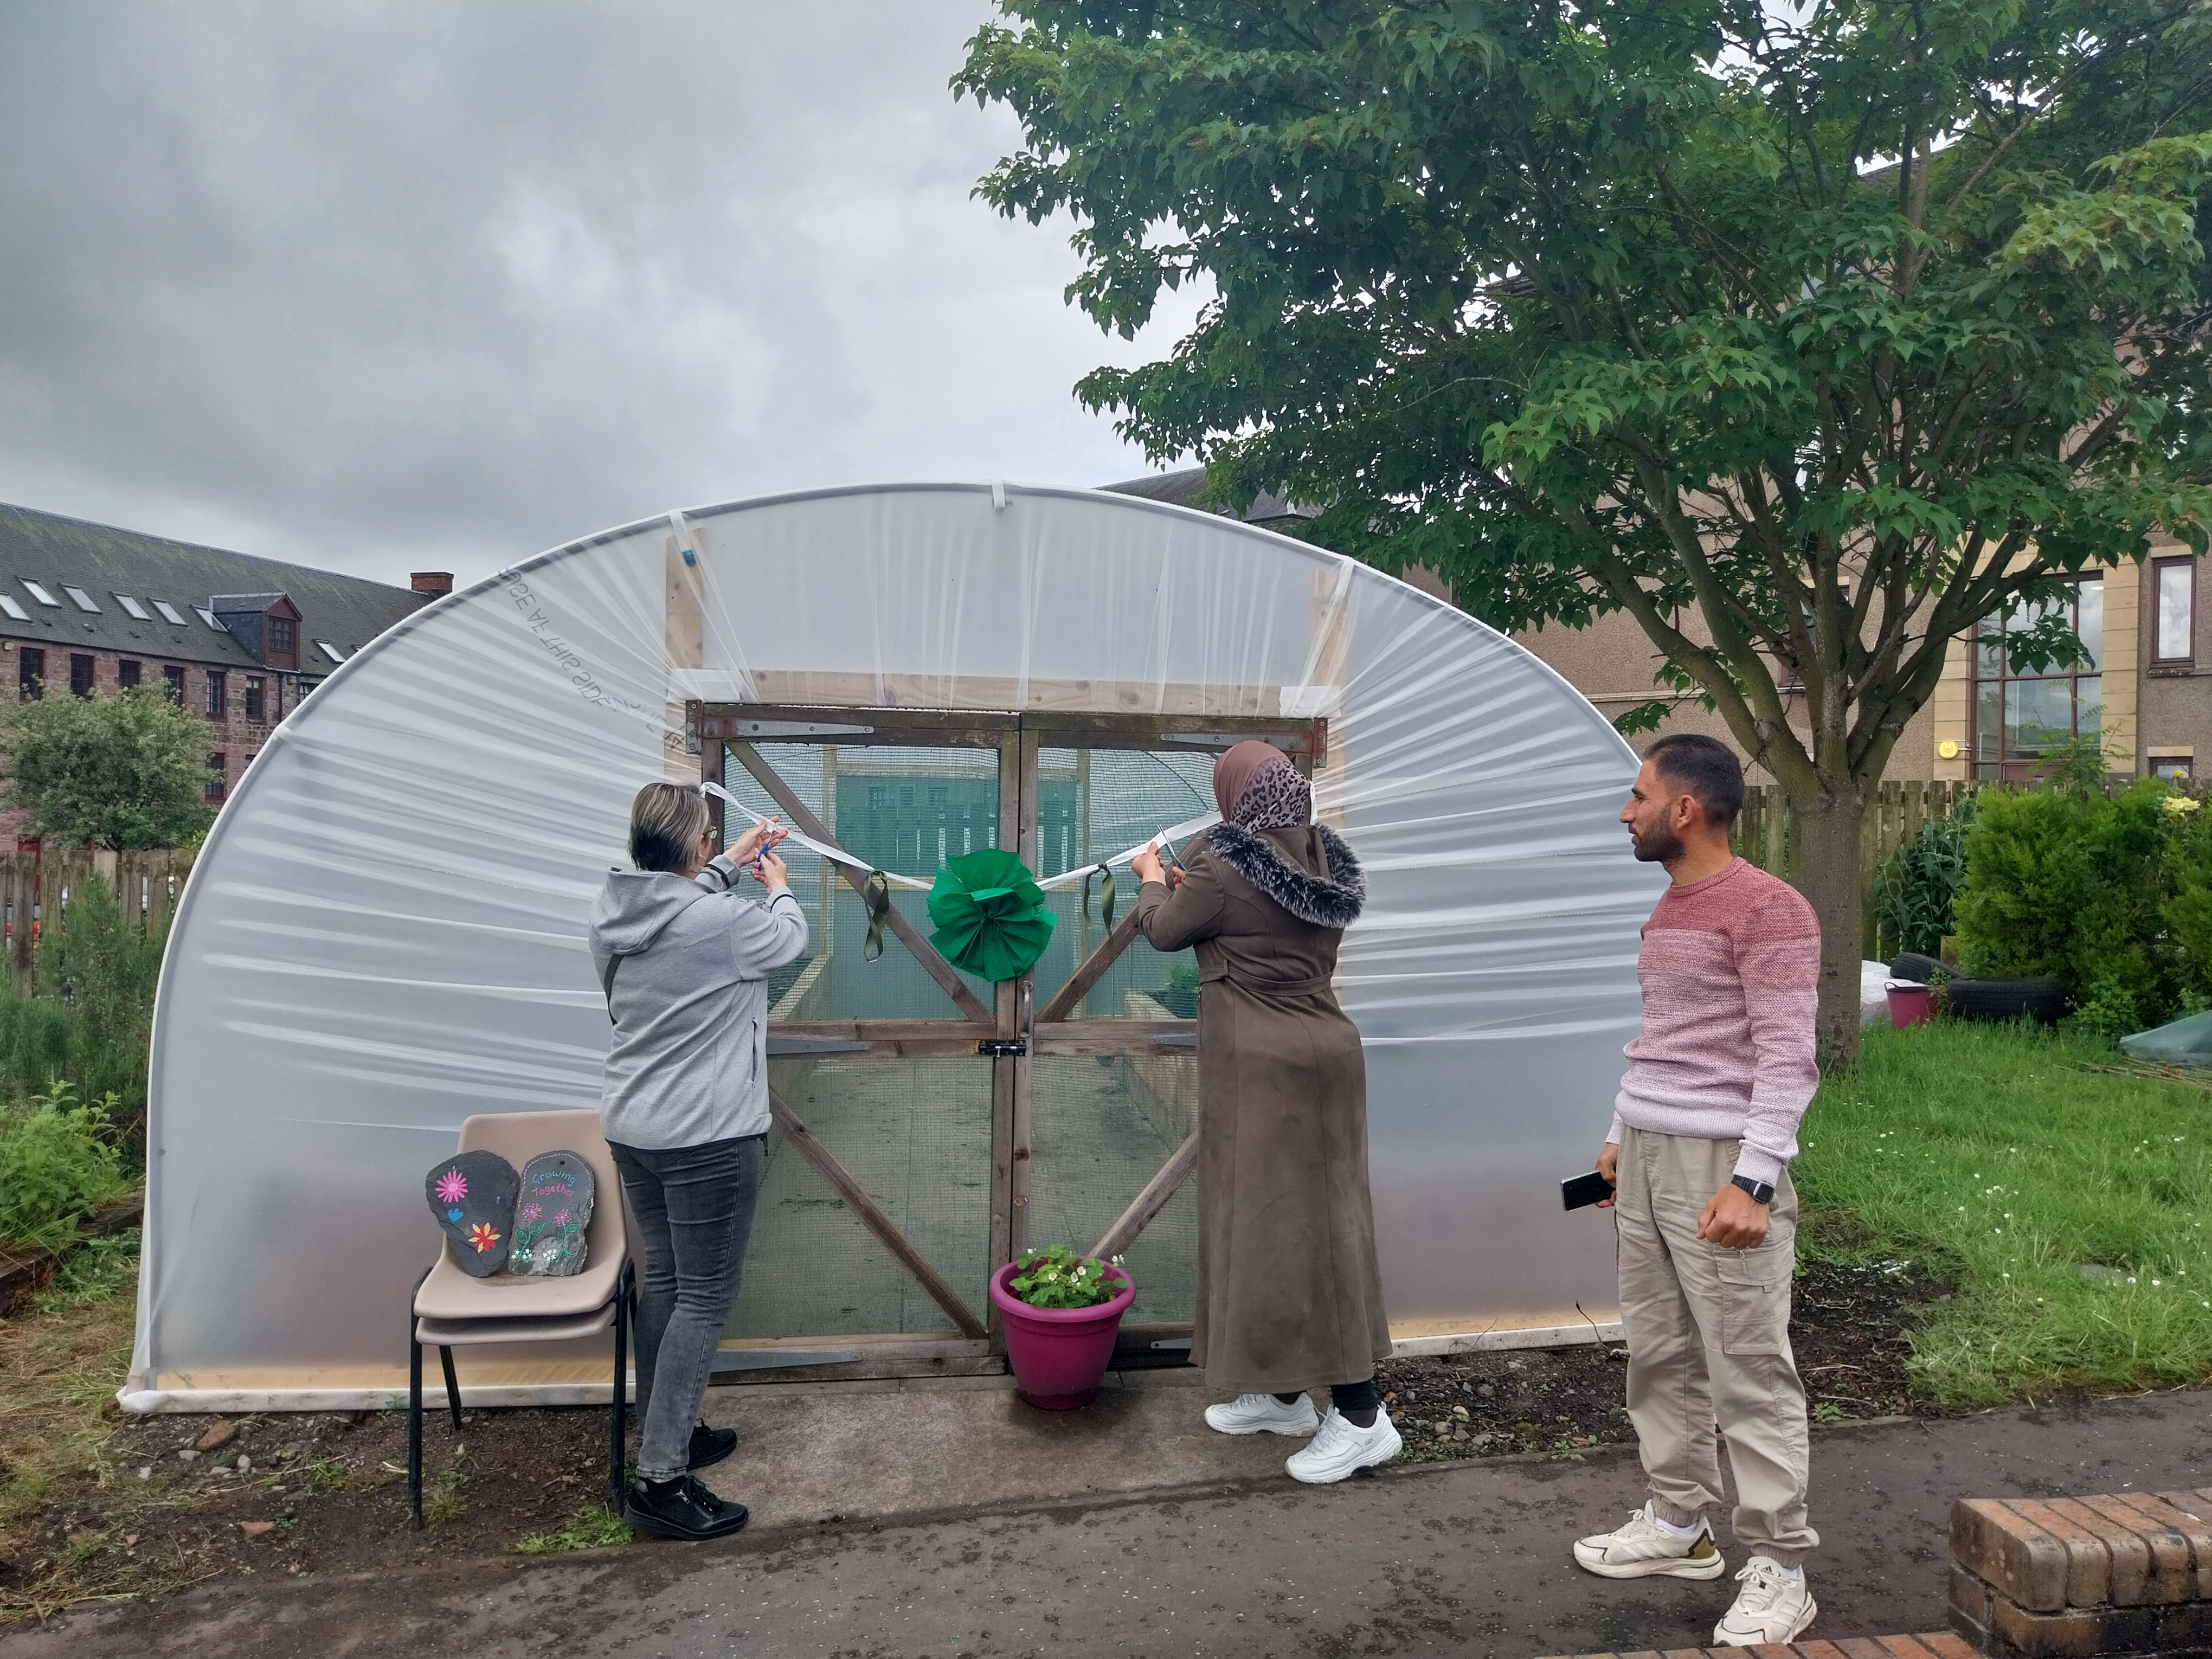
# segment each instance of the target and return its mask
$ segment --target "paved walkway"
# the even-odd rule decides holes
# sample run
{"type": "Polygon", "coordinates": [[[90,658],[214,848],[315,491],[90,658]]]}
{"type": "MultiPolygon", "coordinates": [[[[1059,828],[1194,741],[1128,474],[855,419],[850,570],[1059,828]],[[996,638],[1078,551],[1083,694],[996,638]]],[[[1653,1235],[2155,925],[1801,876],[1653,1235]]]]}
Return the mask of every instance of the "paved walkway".
{"type": "MultiPolygon", "coordinates": [[[[406,1659],[714,1656],[1189,1655],[1534,1655],[1696,1648],[1705,1644],[1733,1585],[1596,1581],[1568,1565],[1571,1536],[1618,1518],[1640,1495],[1633,1457],[1609,1452],[1584,1463],[1498,1462],[1405,1470],[1310,1492],[1273,1473],[1198,1465],[1198,1490],[1142,1496],[1130,1485],[1192,1449],[1272,1468],[1280,1443],[1155,1437],[1203,1397],[1156,1379],[1104,1401],[1105,1410],[1038,1424],[991,1389],[886,1390],[846,1399],[846,1437],[831,1435],[831,1411],[758,1391],[714,1406],[749,1437],[727,1486],[756,1504],[763,1530],[716,1547],[641,1546],[535,1564],[458,1565],[410,1577],[218,1588],[150,1605],[91,1612],[0,1638],[0,1659],[111,1655],[405,1656],[406,1659]],[[866,1504],[907,1505],[986,1489],[969,1512],[924,1521],[863,1518],[866,1504]],[[809,1522],[834,1488],[847,1521],[809,1522]]],[[[1828,1428],[1814,1437],[1815,1519],[1826,1540],[1812,1568],[1823,1611],[1812,1635],[1831,1638],[1941,1628],[1951,1500],[2212,1483],[2212,1392],[2118,1401],[2082,1412],[2014,1410],[1963,1419],[1828,1428]]]]}

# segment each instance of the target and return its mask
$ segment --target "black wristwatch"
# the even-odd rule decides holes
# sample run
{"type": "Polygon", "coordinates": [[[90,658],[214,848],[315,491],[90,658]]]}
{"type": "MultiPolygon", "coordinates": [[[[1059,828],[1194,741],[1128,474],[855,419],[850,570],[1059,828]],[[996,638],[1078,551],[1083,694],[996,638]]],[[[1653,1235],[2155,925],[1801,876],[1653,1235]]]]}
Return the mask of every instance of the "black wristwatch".
{"type": "Polygon", "coordinates": [[[1732,1176],[1731,1184],[1745,1192],[1760,1205],[1770,1205],[1776,1191],[1771,1184],[1758,1182],[1748,1176],[1739,1174],[1732,1176]]]}

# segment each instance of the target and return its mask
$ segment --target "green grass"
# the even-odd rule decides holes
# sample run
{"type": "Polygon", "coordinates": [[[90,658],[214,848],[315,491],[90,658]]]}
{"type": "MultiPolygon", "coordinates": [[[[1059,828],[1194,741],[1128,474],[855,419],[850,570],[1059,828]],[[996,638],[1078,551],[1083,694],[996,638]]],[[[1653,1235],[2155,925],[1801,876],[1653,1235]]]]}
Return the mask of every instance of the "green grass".
{"type": "Polygon", "coordinates": [[[517,1552],[527,1555],[547,1554],[626,1544],[633,1535],[620,1516],[600,1502],[587,1504],[556,1531],[525,1536],[516,1546],[517,1552]]]}
{"type": "Polygon", "coordinates": [[[1914,1386],[1938,1405],[1982,1405],[2063,1387],[2113,1389],[2212,1379],[2212,1094],[2188,1084],[2078,1069],[2117,1059],[2101,1044],[2022,1028],[1948,1021],[1903,1031],[1869,1030],[1858,1072],[1826,1081],[1805,1120],[1795,1174],[1818,1236],[1856,1238],[1863,1253],[1911,1258],[1953,1279],[1958,1294],[1935,1306],[1914,1340],[1914,1386]]]}

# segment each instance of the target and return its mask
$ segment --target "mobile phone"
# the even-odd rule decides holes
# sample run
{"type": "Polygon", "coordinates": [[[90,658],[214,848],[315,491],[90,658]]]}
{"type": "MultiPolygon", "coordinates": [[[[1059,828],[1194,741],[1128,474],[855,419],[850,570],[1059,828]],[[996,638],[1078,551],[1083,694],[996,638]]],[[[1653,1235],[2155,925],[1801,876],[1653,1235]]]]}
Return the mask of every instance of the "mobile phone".
{"type": "Polygon", "coordinates": [[[1561,1181],[1562,1209],[1571,1211],[1598,1204],[1613,1195],[1615,1188],[1601,1174],[1593,1170],[1561,1181]]]}

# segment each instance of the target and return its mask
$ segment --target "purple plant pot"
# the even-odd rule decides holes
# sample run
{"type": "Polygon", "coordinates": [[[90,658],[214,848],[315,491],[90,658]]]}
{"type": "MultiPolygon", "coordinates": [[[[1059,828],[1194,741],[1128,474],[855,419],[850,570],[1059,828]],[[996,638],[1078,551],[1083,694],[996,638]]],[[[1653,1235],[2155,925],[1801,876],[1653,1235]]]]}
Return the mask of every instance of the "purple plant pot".
{"type": "Polygon", "coordinates": [[[1048,1410],[1073,1409],[1087,1404],[1095,1396],[1113,1356],[1119,1325],[1134,1295],[1133,1282],[1124,1270],[1109,1264],[1105,1273],[1121,1282],[1122,1291],[1109,1303],[1081,1310],[1039,1309],[1022,1301],[1007,1287],[1019,1269],[1011,1262],[997,1271],[989,1282],[990,1297],[1002,1317],[1008,1354],[1021,1397],[1031,1406],[1048,1410]]]}
{"type": "Polygon", "coordinates": [[[1893,1028],[1900,1030],[1928,1021],[1932,1016],[1931,991],[1925,985],[1901,985],[1893,983],[1886,988],[1888,1008],[1893,1028]]]}

